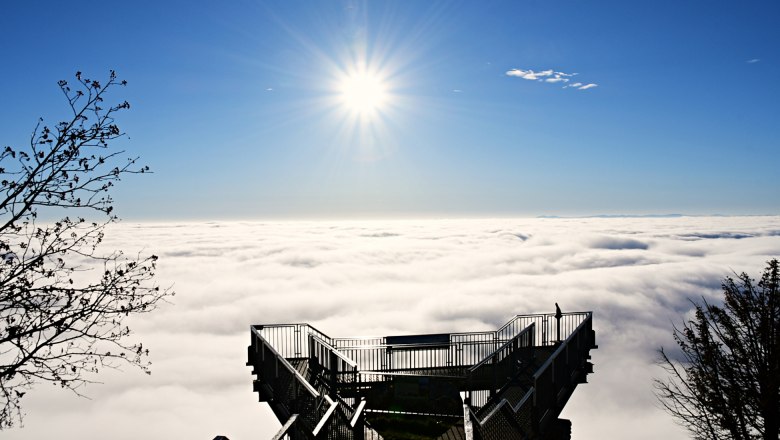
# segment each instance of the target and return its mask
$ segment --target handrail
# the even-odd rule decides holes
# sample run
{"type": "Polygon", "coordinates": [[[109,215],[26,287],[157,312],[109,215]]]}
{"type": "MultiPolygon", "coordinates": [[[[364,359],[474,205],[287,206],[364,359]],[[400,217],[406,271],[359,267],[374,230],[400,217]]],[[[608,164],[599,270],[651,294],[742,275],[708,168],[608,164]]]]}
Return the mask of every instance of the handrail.
{"type": "MultiPolygon", "coordinates": [[[[327,395],[322,395],[286,360],[260,333],[253,325],[252,327],[252,333],[264,343],[265,347],[270,351],[271,355],[276,357],[277,362],[289,371],[297,381],[315,399],[321,398],[328,403],[328,408],[312,431],[312,435],[316,437],[336,411],[339,404],[337,400],[333,400],[327,395]]],[[[283,430],[276,434],[283,437],[296,421],[298,415],[296,414],[284,425],[283,430]]],[[[312,334],[312,337],[321,341],[323,340],[312,334]]],[[[344,358],[345,361],[352,362],[348,359],[344,358]]],[[[337,354],[340,353],[333,351],[337,354]]]]}
{"type": "MultiPolygon", "coordinates": [[[[469,405],[469,415],[477,422],[477,426],[481,429],[497,414],[505,407],[511,410],[515,417],[521,411],[524,406],[531,403],[536,407],[537,382],[542,375],[547,374],[549,369],[553,366],[560,356],[568,350],[579,348],[579,342],[576,338],[586,337],[582,332],[586,330],[592,321],[592,312],[568,314],[584,316],[584,318],[546,360],[541,367],[536,370],[533,375],[534,384],[515,405],[510,401],[504,397],[485,416],[480,419],[469,405]],[[571,346],[571,344],[577,345],[577,347],[571,346]]],[[[565,364],[568,366],[568,359],[565,364]]],[[[486,359],[483,362],[490,360],[486,359]]]]}
{"type": "Polygon", "coordinates": [[[513,405],[508,399],[502,398],[500,403],[498,404],[481,420],[479,418],[470,407],[470,410],[479,424],[483,425],[503,407],[508,405],[511,410],[516,414],[527,401],[528,401],[535,391],[535,390],[532,386],[524,395],[517,404],[518,405],[513,405]]]}
{"type": "Polygon", "coordinates": [[[382,370],[360,370],[358,374],[362,376],[389,376],[391,377],[396,376],[401,377],[405,376],[447,378],[458,379],[462,379],[467,376],[463,375],[431,374],[425,375],[427,374],[412,373],[427,370],[432,370],[437,367],[430,367],[428,368],[422,368],[399,370],[390,371],[382,370]]]}
{"type": "Polygon", "coordinates": [[[315,327],[308,323],[267,323],[265,324],[260,324],[252,325],[253,328],[258,327],[262,328],[269,327],[288,327],[299,326],[306,327],[310,328],[315,331],[329,340],[335,339],[330,337],[315,327]]]}
{"type": "Polygon", "coordinates": [[[291,430],[299,415],[300,414],[293,414],[285,423],[282,427],[274,436],[271,440],[281,440],[291,430]]]}
{"type": "Polygon", "coordinates": [[[587,316],[575,329],[560,345],[548,358],[545,363],[541,366],[533,376],[534,380],[538,379],[545,370],[554,362],[558,355],[564,351],[568,346],[568,344],[588,322],[592,318],[591,312],[586,312],[587,316]]]}
{"type": "Polygon", "coordinates": [[[325,399],[331,404],[323,416],[315,427],[312,433],[315,438],[318,435],[320,431],[325,425],[328,420],[335,411],[338,405],[336,401],[331,400],[328,396],[325,396],[325,399]]]}
{"type": "MultiPolygon", "coordinates": [[[[354,348],[354,345],[345,345],[339,344],[352,341],[359,342],[374,340],[379,340],[384,341],[379,344],[375,343],[361,344],[359,345],[372,347],[392,345],[393,346],[401,346],[401,344],[388,344],[385,342],[387,337],[372,337],[368,336],[347,338],[332,338],[320,330],[308,323],[278,323],[272,324],[253,325],[252,327],[261,329],[268,328],[303,327],[310,329],[322,339],[335,348],[354,348]]],[[[475,336],[479,335],[486,336],[497,336],[520,319],[548,318],[554,318],[555,314],[528,314],[526,315],[515,315],[507,322],[495,331],[462,332],[450,333],[450,336],[475,336]]],[[[589,316],[592,312],[567,312],[562,314],[563,317],[585,316],[589,316]]],[[[470,342],[489,342],[487,341],[467,341],[470,342]]],[[[407,345],[423,345],[421,344],[404,344],[407,345]]]]}
{"type": "MultiPolygon", "coordinates": [[[[496,340],[482,341],[476,340],[478,341],[463,341],[443,343],[420,343],[398,344],[375,344],[369,345],[347,346],[339,347],[333,346],[336,350],[345,349],[353,350],[360,349],[388,348],[393,349],[406,349],[425,348],[430,347],[439,348],[454,347],[462,345],[492,344],[496,344],[496,340]]],[[[509,340],[503,340],[503,342],[507,342],[509,340]]]]}
{"type": "MultiPolygon", "coordinates": [[[[290,328],[296,333],[303,332],[295,335],[282,333],[277,333],[275,337],[269,334],[269,343],[273,339],[280,343],[293,344],[296,354],[305,355],[306,336],[311,333],[326,342],[335,349],[384,348],[390,347],[396,350],[411,349],[425,349],[425,343],[413,344],[387,344],[387,337],[332,338],[310,324],[302,323],[290,323],[286,324],[267,324],[252,326],[261,331],[268,328],[268,330],[290,328]]],[[[507,329],[514,325],[518,325],[521,320],[526,320],[523,329],[533,321],[546,326],[537,326],[537,330],[542,332],[537,339],[543,345],[547,345],[550,341],[553,333],[552,322],[555,314],[531,314],[527,315],[516,315],[497,330],[493,331],[464,332],[450,333],[450,343],[457,348],[469,345],[479,344],[502,343],[507,341],[516,335],[505,335],[507,329]]],[[[588,312],[568,312],[561,315],[565,317],[587,316],[588,312]]],[[[432,343],[431,347],[439,349],[447,346],[440,343],[432,343]]]]}
{"type": "Polygon", "coordinates": [[[365,399],[361,400],[358,406],[355,410],[353,417],[350,421],[350,425],[353,429],[354,428],[359,420],[366,405],[366,400],[365,399]]]}
{"type": "Polygon", "coordinates": [[[531,323],[531,324],[511,339],[502,345],[491,353],[481,361],[468,369],[468,373],[473,373],[477,369],[492,359],[496,355],[504,349],[511,344],[517,339],[534,330],[535,328],[535,323],[531,323]]]}
{"type": "Polygon", "coordinates": [[[309,384],[307,380],[282,356],[278,353],[272,345],[265,340],[253,326],[252,331],[256,336],[265,342],[267,346],[270,350],[277,358],[280,364],[290,371],[298,381],[302,383],[307,391],[309,391],[312,396],[316,398],[321,396],[319,392],[309,384]]]}
{"type": "Polygon", "coordinates": [[[513,317],[506,323],[501,327],[495,331],[496,333],[500,333],[515,322],[520,318],[532,318],[548,316],[551,314],[529,314],[527,315],[516,315],[513,317]]]}
{"type": "MultiPolygon", "coordinates": [[[[450,333],[450,336],[467,336],[476,335],[493,336],[494,338],[489,341],[468,341],[471,342],[487,342],[494,341],[496,337],[510,326],[516,323],[519,319],[546,318],[554,318],[556,314],[550,313],[537,313],[539,314],[516,315],[509,319],[510,320],[496,330],[492,330],[471,332],[456,332],[450,333]]],[[[380,340],[385,341],[387,337],[374,336],[360,336],[362,337],[344,338],[332,338],[332,342],[347,342],[352,341],[359,342],[369,340],[380,340]]],[[[590,312],[567,312],[561,315],[565,317],[570,316],[582,316],[590,312]]],[[[360,344],[363,346],[373,347],[390,345],[394,346],[401,346],[398,344],[387,344],[383,342],[378,344],[373,343],[369,344],[360,344]]],[[[334,347],[343,348],[347,347],[352,348],[356,346],[342,345],[333,343],[334,347]]],[[[409,344],[412,345],[423,345],[421,344],[409,344]]],[[[432,344],[436,346],[441,344],[432,344]]]]}
{"type": "Polygon", "coordinates": [[[488,335],[492,335],[496,333],[496,331],[492,330],[488,330],[484,331],[466,332],[457,332],[449,333],[454,336],[469,335],[477,335],[481,334],[488,335]]]}
{"type": "Polygon", "coordinates": [[[350,366],[357,369],[358,365],[355,361],[349,358],[342,353],[336,349],[330,344],[317,336],[313,335],[311,337],[322,345],[350,366]]]}
{"type": "Polygon", "coordinates": [[[503,407],[508,405],[512,412],[516,414],[522,407],[531,397],[534,394],[535,390],[532,386],[524,395],[517,404],[518,405],[513,405],[508,399],[502,398],[501,402],[494,407],[485,417],[480,420],[477,415],[469,405],[469,410],[470,414],[477,422],[480,426],[484,426],[484,424],[498,412],[503,407]]]}
{"type": "MultiPolygon", "coordinates": [[[[449,342],[434,342],[387,344],[389,337],[331,338],[310,324],[267,324],[252,326],[253,331],[270,345],[279,357],[308,357],[312,354],[310,346],[314,341],[326,351],[334,353],[345,366],[336,368],[341,375],[341,369],[347,367],[346,373],[376,373],[382,371],[405,371],[438,368],[458,368],[469,367],[468,371],[472,373],[490,360],[518,338],[531,333],[535,346],[551,344],[554,339],[565,334],[568,342],[591,317],[591,312],[568,312],[563,314],[563,334],[557,335],[553,314],[516,315],[496,331],[449,333],[449,342]],[[508,338],[507,329],[519,332],[508,338]],[[284,351],[286,355],[281,355],[275,343],[284,351]],[[525,325],[519,331],[511,326],[525,325]],[[582,319],[573,330],[571,326],[582,319]],[[412,353],[419,350],[420,354],[412,353]]],[[[562,351],[560,346],[546,362],[544,368],[562,351]]],[[[291,366],[285,365],[290,369],[300,376],[291,366]]]]}

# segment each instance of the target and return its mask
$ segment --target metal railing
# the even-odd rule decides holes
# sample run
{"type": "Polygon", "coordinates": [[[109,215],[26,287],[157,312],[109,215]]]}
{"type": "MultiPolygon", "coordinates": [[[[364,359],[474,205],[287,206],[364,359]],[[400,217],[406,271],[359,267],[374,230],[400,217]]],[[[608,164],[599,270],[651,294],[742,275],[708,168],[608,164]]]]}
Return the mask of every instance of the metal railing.
{"type": "Polygon", "coordinates": [[[578,379],[576,375],[583,373],[589,350],[596,347],[592,325],[592,317],[589,312],[586,320],[580,323],[576,328],[537,371],[533,376],[534,388],[533,402],[535,408],[543,412],[537,415],[540,426],[546,425],[560,410],[560,403],[565,392],[571,392],[574,385],[578,379]]]}
{"type": "Polygon", "coordinates": [[[313,361],[313,365],[318,369],[317,374],[323,374],[328,383],[328,387],[335,398],[337,388],[344,388],[344,384],[356,384],[358,381],[358,367],[356,363],[341,352],[333,347],[327,342],[318,336],[311,334],[309,336],[309,358],[313,361]]]}
{"type": "Polygon", "coordinates": [[[309,351],[308,344],[310,335],[314,335],[329,343],[332,339],[311,325],[303,323],[294,323],[292,324],[273,324],[255,325],[251,328],[260,335],[280,354],[286,358],[302,358],[309,355],[309,351]]]}
{"type": "MultiPolygon", "coordinates": [[[[326,424],[338,403],[324,395],[320,394],[276,349],[269,344],[257,330],[253,328],[252,333],[251,344],[248,348],[249,362],[258,378],[257,384],[261,387],[268,387],[276,405],[282,406],[281,410],[291,416],[299,414],[291,424],[295,426],[295,432],[301,432],[310,433],[312,437],[316,436],[322,425],[326,424]]],[[[279,435],[287,435],[285,432],[279,435]]]]}
{"type": "Polygon", "coordinates": [[[292,435],[295,429],[294,425],[296,421],[300,414],[293,414],[283,425],[282,427],[275,435],[271,440],[292,440],[292,435]]]}
{"type": "Polygon", "coordinates": [[[467,377],[470,382],[491,383],[490,390],[494,391],[503,386],[506,379],[515,377],[524,362],[530,361],[533,357],[533,350],[535,339],[536,323],[531,324],[488,356],[478,363],[467,369],[467,377]]]}
{"type": "Polygon", "coordinates": [[[558,322],[553,314],[516,315],[496,331],[453,333],[445,335],[413,335],[402,337],[332,338],[308,324],[270,324],[253,326],[280,354],[287,358],[303,358],[310,355],[311,336],[328,345],[354,362],[360,371],[397,371],[436,368],[454,368],[469,367],[478,363],[525,329],[534,324],[533,342],[538,346],[550,346],[567,337],[589,316],[589,312],[564,313],[558,322]],[[408,343],[394,343],[393,341],[402,338],[409,340],[418,337],[424,340],[428,336],[448,336],[447,341],[408,343]]]}
{"type": "MultiPolygon", "coordinates": [[[[584,370],[588,351],[595,346],[592,329],[592,314],[587,311],[585,318],[569,333],[572,322],[566,322],[567,336],[552,354],[532,376],[533,384],[516,404],[501,396],[497,397],[500,401],[488,411],[480,417],[470,407],[470,416],[476,439],[504,438],[508,426],[520,427],[524,435],[530,432],[543,430],[560,411],[565,393],[570,393],[579,380],[578,374],[588,373],[584,370]]],[[[475,402],[472,395],[471,406],[482,406],[483,402],[475,402]]]]}
{"type": "Polygon", "coordinates": [[[547,425],[553,416],[557,417],[565,392],[573,389],[577,374],[582,372],[588,350],[594,347],[591,312],[563,313],[559,320],[552,314],[517,315],[496,331],[366,338],[331,338],[309,324],[254,325],[250,358],[260,378],[271,386],[279,401],[288,402],[290,414],[300,414],[293,424],[309,433],[328,432],[340,438],[357,438],[354,424],[350,427],[350,420],[359,419],[357,394],[347,392],[369,382],[386,381],[398,375],[453,377],[478,386],[470,386],[469,401],[473,407],[484,407],[479,417],[471,411],[476,432],[486,433],[482,438],[490,438],[489,432],[499,432],[508,424],[536,430],[547,425]],[[533,359],[535,347],[551,347],[545,353],[553,352],[540,368],[535,368],[523,398],[516,402],[505,399],[507,379],[515,376],[524,363],[533,359]],[[318,393],[286,359],[306,361],[326,383],[330,397],[318,393]]]}
{"type": "Polygon", "coordinates": [[[469,415],[473,431],[476,439],[501,439],[507,437],[507,433],[519,429],[521,434],[526,436],[533,431],[533,408],[531,404],[534,392],[533,388],[526,392],[518,402],[512,402],[505,398],[501,398],[499,403],[495,406],[481,418],[469,407],[469,415]]]}

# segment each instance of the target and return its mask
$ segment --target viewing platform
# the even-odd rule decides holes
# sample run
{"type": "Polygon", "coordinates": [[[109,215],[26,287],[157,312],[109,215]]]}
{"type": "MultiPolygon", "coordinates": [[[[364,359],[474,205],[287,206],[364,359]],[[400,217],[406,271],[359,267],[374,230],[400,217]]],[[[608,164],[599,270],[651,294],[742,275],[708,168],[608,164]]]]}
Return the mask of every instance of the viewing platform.
{"type": "Polygon", "coordinates": [[[283,426],[273,439],[341,439],[352,440],[439,439],[443,440],[570,439],[570,422],[557,418],[577,385],[586,382],[586,375],[593,372],[589,351],[596,348],[591,312],[558,313],[552,314],[517,315],[496,331],[409,335],[366,338],[331,338],[309,324],[268,324],[252,326],[247,365],[253,367],[254,389],[262,402],[267,402],[283,426]]]}

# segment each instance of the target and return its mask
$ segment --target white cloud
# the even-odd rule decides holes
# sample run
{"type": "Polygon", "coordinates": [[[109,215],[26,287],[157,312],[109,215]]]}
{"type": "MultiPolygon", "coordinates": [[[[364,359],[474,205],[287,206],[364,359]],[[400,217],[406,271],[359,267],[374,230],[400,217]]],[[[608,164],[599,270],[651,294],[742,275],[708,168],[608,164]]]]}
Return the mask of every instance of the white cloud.
{"type": "MultiPolygon", "coordinates": [[[[534,71],[530,69],[526,70],[514,68],[506,72],[506,76],[516,77],[528,80],[549,83],[568,83],[571,77],[578,75],[578,73],[567,73],[550,69],[539,71],[534,71]]],[[[570,85],[566,84],[563,88],[577,88],[581,90],[589,89],[597,86],[597,84],[592,83],[584,85],[579,82],[577,82],[570,85]]]]}
{"type": "Polygon", "coordinates": [[[746,62],[751,64],[760,62],[762,60],[755,58],[753,59],[747,60],[746,62]]]}
{"type": "Polygon", "coordinates": [[[547,70],[536,72],[532,70],[512,69],[508,71],[507,70],[506,75],[509,76],[518,77],[529,80],[536,80],[553,75],[553,70],[547,70]]]}
{"type": "Polygon", "coordinates": [[[557,301],[565,311],[593,310],[599,349],[592,352],[596,373],[574,393],[562,416],[571,419],[578,439],[618,438],[631,431],[636,439],[684,440],[688,435],[655,405],[650,378],[663,374],[653,363],[656,347],[673,345],[670,326],[691,308],[687,298],[718,298],[721,279],[737,270],[757,275],[767,259],[780,255],[780,217],[685,217],[679,218],[533,219],[339,222],[246,222],[121,225],[108,231],[106,246],[131,251],[142,249],[160,255],[158,279],[164,286],[175,282],[175,303],[130,323],[152,353],[152,376],[133,371],[105,373],[98,378],[106,384],[81,389],[93,400],[81,399],[52,386],[40,386],[25,397],[26,427],[3,432],[5,439],[57,438],[62,439],[212,438],[220,433],[234,440],[270,438],[279,426],[270,410],[251,392],[251,372],[244,364],[250,324],[277,322],[310,322],[332,336],[401,334],[492,329],[516,313],[552,312],[557,301]]]}

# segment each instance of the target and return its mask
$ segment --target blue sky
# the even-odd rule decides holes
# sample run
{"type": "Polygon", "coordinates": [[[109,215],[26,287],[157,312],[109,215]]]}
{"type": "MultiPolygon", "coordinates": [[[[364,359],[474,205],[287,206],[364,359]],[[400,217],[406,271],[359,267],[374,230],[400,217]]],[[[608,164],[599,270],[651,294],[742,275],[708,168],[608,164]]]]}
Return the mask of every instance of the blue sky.
{"type": "Polygon", "coordinates": [[[779,5],[775,2],[569,2],[513,1],[475,2],[381,1],[171,2],[29,2],[6,3],[0,16],[0,58],[3,72],[0,84],[0,145],[24,145],[39,115],[53,123],[67,111],[55,82],[80,70],[98,79],[114,68],[130,85],[113,93],[117,101],[128,99],[133,107],[118,120],[131,139],[116,144],[141,157],[156,173],[127,179],[115,194],[119,216],[130,219],[162,219],[553,215],[585,215],[607,213],[776,214],[780,205],[780,114],[779,5]],[[385,89],[386,99],[361,118],[345,107],[339,85],[361,62],[385,89]],[[596,84],[588,90],[570,86],[596,84]],[[556,77],[570,81],[545,82],[556,77]]]}

